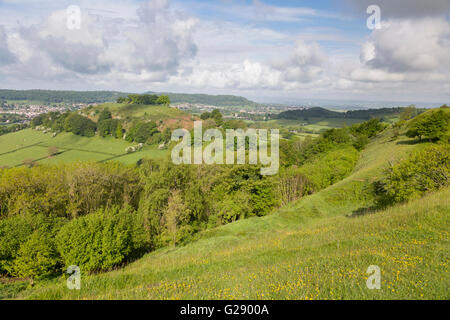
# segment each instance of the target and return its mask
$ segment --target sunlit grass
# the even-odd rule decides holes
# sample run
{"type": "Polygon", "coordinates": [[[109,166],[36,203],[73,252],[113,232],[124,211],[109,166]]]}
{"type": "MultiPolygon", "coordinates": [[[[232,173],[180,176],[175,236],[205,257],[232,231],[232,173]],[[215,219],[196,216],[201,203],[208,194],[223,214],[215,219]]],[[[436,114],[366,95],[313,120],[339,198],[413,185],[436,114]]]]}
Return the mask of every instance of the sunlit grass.
{"type": "MultiPolygon", "coordinates": [[[[82,276],[82,290],[70,291],[66,287],[64,278],[38,282],[35,287],[13,295],[19,298],[44,299],[306,299],[448,299],[450,280],[449,273],[450,187],[409,203],[364,215],[354,215],[356,210],[374,205],[369,191],[372,181],[381,174],[388,161],[400,159],[416,148],[423,147],[390,140],[391,133],[387,131],[364,151],[354,173],[342,181],[314,195],[301,199],[266,217],[249,219],[206,231],[198,235],[197,240],[181,247],[160,249],[123,268],[103,274],[82,276]],[[381,267],[382,290],[369,290],[366,285],[367,269],[371,264],[381,267]]],[[[5,285],[0,292],[9,289],[5,285]]]]}

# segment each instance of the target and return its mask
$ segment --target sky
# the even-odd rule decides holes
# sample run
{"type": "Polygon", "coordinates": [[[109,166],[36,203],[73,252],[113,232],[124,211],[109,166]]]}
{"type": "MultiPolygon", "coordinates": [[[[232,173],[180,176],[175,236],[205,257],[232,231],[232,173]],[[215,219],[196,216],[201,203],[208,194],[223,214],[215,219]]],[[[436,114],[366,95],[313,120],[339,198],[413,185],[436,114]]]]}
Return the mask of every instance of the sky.
{"type": "Polygon", "coordinates": [[[241,95],[260,102],[294,101],[308,99],[439,102],[446,103],[450,101],[450,0],[297,0],[186,0],[0,0],[0,88],[16,89],[95,90],[176,92],[241,95]],[[366,13],[370,5],[376,5],[380,10],[380,19],[377,28],[373,28],[373,11],[366,13]]]}

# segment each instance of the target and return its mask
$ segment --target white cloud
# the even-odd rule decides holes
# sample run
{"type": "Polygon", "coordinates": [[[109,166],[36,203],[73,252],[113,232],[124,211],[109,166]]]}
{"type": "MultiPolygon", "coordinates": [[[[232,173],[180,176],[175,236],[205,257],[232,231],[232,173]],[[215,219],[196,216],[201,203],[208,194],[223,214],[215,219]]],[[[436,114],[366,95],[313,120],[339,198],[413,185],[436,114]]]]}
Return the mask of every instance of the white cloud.
{"type": "Polygon", "coordinates": [[[392,20],[384,24],[382,29],[374,31],[369,41],[364,47],[364,63],[374,69],[382,69],[389,72],[431,72],[448,67],[450,59],[450,25],[444,18],[426,18],[422,19],[392,20]]]}
{"type": "Polygon", "coordinates": [[[5,31],[5,30],[4,26],[0,25],[0,66],[10,64],[14,62],[16,58],[10,50],[8,44],[8,37],[5,31]]]}

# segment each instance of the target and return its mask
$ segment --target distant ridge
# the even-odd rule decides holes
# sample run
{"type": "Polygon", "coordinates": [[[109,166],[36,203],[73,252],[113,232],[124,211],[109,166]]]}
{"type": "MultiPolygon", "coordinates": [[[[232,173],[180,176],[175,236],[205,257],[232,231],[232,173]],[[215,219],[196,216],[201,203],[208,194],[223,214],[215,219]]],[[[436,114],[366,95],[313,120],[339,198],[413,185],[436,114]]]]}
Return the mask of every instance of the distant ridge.
{"type": "MultiPolygon", "coordinates": [[[[165,94],[169,96],[172,103],[183,103],[200,104],[218,106],[255,106],[259,104],[249,100],[244,97],[240,96],[228,95],[219,95],[197,94],[173,93],[156,93],[158,94],[165,94]]],[[[149,93],[154,93],[156,92],[146,92],[149,93]]]]}
{"type": "Polygon", "coordinates": [[[66,91],[44,90],[10,90],[0,89],[0,100],[21,101],[25,100],[46,103],[102,103],[115,101],[119,96],[128,94],[114,91],[66,91]]]}
{"type": "Polygon", "coordinates": [[[300,120],[307,118],[344,118],[365,119],[369,119],[379,117],[387,116],[397,114],[401,112],[403,108],[386,108],[376,109],[358,110],[342,112],[338,112],[319,107],[314,107],[312,108],[295,110],[291,110],[283,112],[275,117],[279,119],[300,120]]]}
{"type": "MultiPolygon", "coordinates": [[[[45,103],[96,103],[115,102],[119,96],[125,97],[131,93],[120,92],[116,91],[68,91],[46,90],[12,90],[0,89],[0,101],[35,101],[45,103]]],[[[240,96],[226,95],[189,94],[181,93],[157,93],[160,94],[167,94],[173,103],[185,103],[200,104],[218,106],[255,106],[259,104],[240,96]]],[[[149,92],[147,94],[155,94],[156,92],[149,92]]]]}

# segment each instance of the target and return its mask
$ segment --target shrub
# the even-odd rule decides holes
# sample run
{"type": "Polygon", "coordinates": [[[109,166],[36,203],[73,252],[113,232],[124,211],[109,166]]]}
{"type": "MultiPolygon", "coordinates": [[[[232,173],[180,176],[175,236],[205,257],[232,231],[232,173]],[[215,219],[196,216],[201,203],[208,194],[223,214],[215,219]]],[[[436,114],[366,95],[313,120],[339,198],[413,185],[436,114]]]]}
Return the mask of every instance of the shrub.
{"type": "Polygon", "coordinates": [[[57,252],[52,238],[50,233],[46,231],[37,231],[29,237],[27,241],[23,243],[18,251],[17,256],[14,260],[12,267],[12,274],[17,277],[24,277],[35,278],[42,275],[46,275],[56,271],[60,263],[60,258],[57,252]]]}
{"type": "Polygon", "coordinates": [[[19,216],[15,216],[0,220],[0,273],[25,277],[35,277],[49,272],[55,269],[59,260],[53,241],[56,233],[61,227],[65,223],[65,219],[47,217],[43,215],[23,215],[19,216]]]}
{"type": "Polygon", "coordinates": [[[410,158],[400,162],[387,170],[385,179],[375,183],[375,191],[378,198],[378,204],[383,206],[406,201],[420,196],[427,192],[436,190],[449,184],[450,174],[450,152],[447,144],[438,146],[432,146],[413,154],[410,158]]]}
{"type": "Polygon", "coordinates": [[[21,244],[24,243],[33,232],[33,227],[25,217],[21,216],[17,216],[9,218],[0,220],[0,274],[11,274],[12,269],[13,261],[16,256],[21,244]]]}
{"type": "Polygon", "coordinates": [[[109,209],[101,209],[95,213],[73,220],[67,224],[61,229],[56,238],[58,250],[66,267],[73,265],[79,266],[82,270],[87,272],[108,270],[122,263],[127,259],[139,255],[142,251],[146,244],[143,224],[139,222],[137,214],[129,208],[120,210],[117,206],[109,209]]]}
{"type": "Polygon", "coordinates": [[[351,174],[359,158],[359,154],[357,150],[351,146],[346,146],[335,150],[327,152],[311,162],[300,167],[300,171],[312,184],[311,190],[317,191],[323,189],[343,179],[351,174]]]}
{"type": "Polygon", "coordinates": [[[432,140],[436,140],[440,139],[445,136],[449,129],[450,125],[450,117],[443,109],[429,113],[424,114],[413,120],[406,133],[407,137],[412,138],[418,137],[420,141],[425,138],[432,140]]]}

